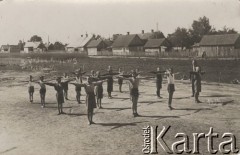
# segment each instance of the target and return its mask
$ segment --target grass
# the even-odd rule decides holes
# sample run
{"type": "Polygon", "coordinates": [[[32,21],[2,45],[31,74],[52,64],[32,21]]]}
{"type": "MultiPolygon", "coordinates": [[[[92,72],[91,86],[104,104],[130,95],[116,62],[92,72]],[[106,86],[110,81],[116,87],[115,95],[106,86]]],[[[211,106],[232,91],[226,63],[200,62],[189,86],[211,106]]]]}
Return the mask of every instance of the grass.
{"type": "MultiPolygon", "coordinates": [[[[162,70],[173,66],[174,72],[178,72],[182,73],[175,78],[180,80],[184,75],[188,77],[191,70],[191,60],[178,60],[164,59],[132,58],[90,58],[80,54],[74,53],[51,53],[39,54],[33,53],[35,54],[20,54],[16,55],[12,54],[11,55],[7,54],[0,54],[0,63],[2,63],[8,59],[13,59],[13,62],[7,63],[7,66],[0,66],[0,70],[9,70],[22,71],[20,64],[20,60],[24,58],[31,57],[32,59],[32,66],[38,70],[40,70],[45,67],[50,67],[60,73],[72,71],[78,68],[83,66],[86,71],[90,72],[90,70],[99,70],[106,73],[106,68],[110,65],[116,70],[120,67],[127,71],[137,68],[139,68],[139,70],[144,72],[143,75],[151,75],[147,72],[155,70],[159,66],[162,70]]],[[[240,60],[198,60],[198,62],[201,66],[202,70],[206,72],[202,79],[205,81],[230,83],[233,79],[239,79],[240,75],[239,69],[240,67],[240,60]]],[[[31,69],[28,71],[37,71],[31,69]]]]}

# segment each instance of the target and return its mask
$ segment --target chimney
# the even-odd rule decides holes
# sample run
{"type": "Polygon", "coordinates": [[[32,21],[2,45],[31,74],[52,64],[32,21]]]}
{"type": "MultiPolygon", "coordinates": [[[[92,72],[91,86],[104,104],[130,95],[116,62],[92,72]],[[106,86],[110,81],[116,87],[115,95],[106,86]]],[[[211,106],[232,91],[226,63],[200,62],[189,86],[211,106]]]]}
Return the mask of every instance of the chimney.
{"type": "Polygon", "coordinates": [[[86,32],[86,37],[88,37],[88,34],[86,32]]]}
{"type": "Polygon", "coordinates": [[[154,33],[154,30],[152,28],[151,32],[154,33]]]}
{"type": "Polygon", "coordinates": [[[142,30],[142,34],[144,34],[144,30],[142,30]]]}
{"type": "Polygon", "coordinates": [[[131,32],[127,32],[127,35],[131,34],[129,33],[131,32]]]}
{"type": "Polygon", "coordinates": [[[80,36],[83,37],[83,35],[80,36]]]}

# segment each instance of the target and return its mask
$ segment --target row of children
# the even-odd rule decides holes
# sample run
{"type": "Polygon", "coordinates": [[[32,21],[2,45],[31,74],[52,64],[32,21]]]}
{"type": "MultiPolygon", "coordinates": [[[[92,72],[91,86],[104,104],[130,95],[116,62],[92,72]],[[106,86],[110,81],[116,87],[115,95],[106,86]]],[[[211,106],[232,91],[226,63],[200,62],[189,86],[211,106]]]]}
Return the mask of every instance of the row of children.
{"type": "MultiPolygon", "coordinates": [[[[114,73],[110,65],[106,74],[101,75],[99,70],[96,73],[92,70],[90,75],[85,75],[86,72],[84,72],[80,69],[76,72],[72,72],[77,77],[71,78],[65,73],[63,77],[57,77],[55,83],[51,83],[47,81],[45,81],[43,76],[40,77],[40,81],[33,81],[33,77],[30,75],[29,86],[29,94],[30,102],[33,102],[33,97],[34,89],[33,82],[40,84],[40,95],[42,107],[45,107],[45,103],[46,85],[54,87],[56,91],[56,96],[58,107],[59,114],[64,114],[62,106],[64,102],[64,98],[68,101],[68,84],[71,84],[75,86],[76,95],[76,99],[80,105],[81,87],[85,88],[86,96],[86,102],[89,124],[92,124],[93,111],[97,106],[102,109],[101,101],[103,97],[103,82],[107,82],[107,86],[108,98],[111,99],[112,97],[111,93],[113,90],[113,79],[115,76],[118,80],[119,87],[119,91],[122,92],[122,88],[123,80],[126,80],[129,84],[130,99],[132,102],[132,108],[133,116],[135,117],[139,116],[137,110],[137,106],[139,95],[139,85],[141,79],[150,79],[154,77],[141,77],[138,69],[132,70],[130,74],[125,74],[120,68],[118,72],[114,73]],[[84,78],[86,78],[87,83],[83,83],[84,78]]],[[[156,71],[148,72],[156,75],[156,86],[157,90],[156,93],[159,98],[161,98],[160,93],[162,86],[162,75],[166,75],[168,84],[167,89],[169,94],[168,101],[168,106],[170,110],[173,110],[172,104],[172,100],[175,89],[175,75],[180,73],[174,73],[172,68],[168,69],[165,71],[161,71],[159,67],[156,71]]],[[[195,102],[198,103],[200,102],[198,98],[199,94],[201,91],[201,76],[203,73],[195,60],[194,59],[192,63],[193,67],[193,71],[190,71],[190,77],[192,84],[193,96],[195,96],[195,102]]]]}

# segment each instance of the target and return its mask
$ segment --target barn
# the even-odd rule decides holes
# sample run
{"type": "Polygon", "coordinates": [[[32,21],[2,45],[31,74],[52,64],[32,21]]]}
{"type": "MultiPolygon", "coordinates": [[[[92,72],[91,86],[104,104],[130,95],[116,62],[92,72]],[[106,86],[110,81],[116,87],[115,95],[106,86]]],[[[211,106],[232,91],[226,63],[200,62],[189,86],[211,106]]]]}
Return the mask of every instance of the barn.
{"type": "Polygon", "coordinates": [[[41,42],[26,42],[24,46],[24,53],[34,53],[45,52],[46,50],[46,49],[45,45],[41,42]]]}
{"type": "Polygon", "coordinates": [[[231,56],[233,52],[237,49],[240,49],[240,34],[226,34],[222,35],[204,35],[199,44],[199,47],[198,56],[217,57],[226,57],[231,56]]]}
{"type": "Polygon", "coordinates": [[[97,39],[99,40],[91,40],[87,46],[88,55],[102,55],[102,51],[106,50],[107,48],[107,44],[101,39],[97,39]]]}
{"type": "Polygon", "coordinates": [[[157,56],[162,52],[166,52],[169,48],[170,47],[170,43],[168,42],[166,38],[162,38],[160,39],[149,39],[144,46],[145,53],[146,55],[157,56]]]}
{"type": "Polygon", "coordinates": [[[21,49],[19,45],[2,45],[0,51],[2,53],[20,53],[21,49]]]}
{"type": "Polygon", "coordinates": [[[126,35],[122,35],[118,36],[116,40],[114,41],[112,45],[112,49],[113,55],[137,55],[144,52],[143,48],[144,44],[144,43],[137,34],[129,34],[129,33],[126,35]]]}

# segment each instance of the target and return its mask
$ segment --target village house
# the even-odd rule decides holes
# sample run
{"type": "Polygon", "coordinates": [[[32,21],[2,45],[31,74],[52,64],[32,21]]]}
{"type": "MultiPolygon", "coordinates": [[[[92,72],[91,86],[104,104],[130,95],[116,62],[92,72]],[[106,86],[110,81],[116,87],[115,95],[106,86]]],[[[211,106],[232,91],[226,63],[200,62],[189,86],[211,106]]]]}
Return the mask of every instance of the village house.
{"type": "Polygon", "coordinates": [[[95,39],[95,38],[94,34],[93,36],[88,36],[88,34],[86,34],[85,38],[82,34],[81,36],[82,37],[78,39],[74,42],[72,42],[66,46],[66,51],[71,53],[74,52],[82,53],[86,54],[87,52],[87,46],[90,41],[95,39]]]}
{"type": "Polygon", "coordinates": [[[26,42],[24,46],[24,51],[22,52],[27,53],[34,53],[45,52],[46,50],[46,49],[45,45],[41,42],[26,42]]]}
{"type": "Polygon", "coordinates": [[[170,44],[167,40],[166,38],[162,38],[160,39],[149,39],[145,45],[144,46],[145,54],[148,55],[154,56],[158,56],[160,53],[165,52],[169,49],[170,45],[170,44]]]}
{"type": "Polygon", "coordinates": [[[116,40],[113,42],[112,47],[113,55],[136,55],[140,54],[144,52],[143,45],[144,47],[144,43],[137,34],[129,34],[129,31],[127,35],[122,35],[118,36],[116,40]]]}
{"type": "Polygon", "coordinates": [[[107,44],[101,39],[97,39],[99,40],[91,40],[87,46],[88,55],[104,55],[101,53],[107,50],[107,44]]]}
{"type": "Polygon", "coordinates": [[[158,31],[155,32],[152,28],[151,32],[149,32],[145,33],[143,29],[142,32],[139,34],[137,34],[140,38],[145,43],[150,39],[156,39],[165,38],[165,37],[162,32],[158,31]]]}
{"type": "Polygon", "coordinates": [[[21,49],[19,45],[2,45],[0,51],[0,53],[20,53],[21,49]]]}
{"type": "Polygon", "coordinates": [[[203,56],[210,57],[224,57],[231,56],[237,48],[238,49],[240,50],[240,34],[226,34],[222,35],[204,35],[199,44],[198,56],[200,56],[205,57],[203,56]]]}

